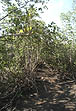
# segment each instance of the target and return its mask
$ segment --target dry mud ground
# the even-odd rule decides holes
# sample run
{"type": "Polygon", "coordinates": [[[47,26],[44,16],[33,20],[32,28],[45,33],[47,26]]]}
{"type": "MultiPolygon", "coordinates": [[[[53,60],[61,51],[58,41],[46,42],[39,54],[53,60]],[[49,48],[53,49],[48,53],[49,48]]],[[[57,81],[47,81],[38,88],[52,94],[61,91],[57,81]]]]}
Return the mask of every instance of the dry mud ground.
{"type": "Polygon", "coordinates": [[[37,80],[37,85],[38,95],[37,92],[30,94],[29,97],[27,96],[17,100],[15,104],[16,105],[12,107],[14,108],[9,108],[6,110],[4,109],[0,111],[76,111],[76,85],[75,81],[73,82],[74,81],[69,81],[65,82],[65,81],[60,82],[57,77],[57,75],[52,75],[52,73],[50,77],[49,75],[51,74],[47,75],[47,73],[46,75],[47,71],[42,71],[41,74],[42,74],[41,79],[37,80]]]}

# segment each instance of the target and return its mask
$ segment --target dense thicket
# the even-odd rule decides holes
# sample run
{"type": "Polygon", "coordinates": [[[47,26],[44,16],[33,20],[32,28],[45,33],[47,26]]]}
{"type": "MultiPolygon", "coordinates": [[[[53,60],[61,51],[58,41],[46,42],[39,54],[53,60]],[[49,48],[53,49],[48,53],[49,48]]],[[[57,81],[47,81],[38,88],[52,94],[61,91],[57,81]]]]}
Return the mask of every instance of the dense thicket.
{"type": "MultiPolygon", "coordinates": [[[[2,36],[0,39],[0,97],[2,96],[7,98],[6,95],[9,95],[10,92],[13,92],[14,95],[15,91],[20,94],[21,90],[20,88],[29,86],[31,89],[31,86],[34,86],[37,91],[37,87],[35,83],[35,80],[37,76],[37,74],[35,71],[36,66],[40,63],[43,62],[47,63],[51,67],[61,72],[60,75],[61,77],[67,76],[65,72],[68,72],[69,77],[71,77],[71,79],[75,79],[76,67],[76,45],[74,40],[75,34],[73,27],[73,23],[75,21],[73,13],[75,10],[74,8],[73,12],[69,12],[67,13],[71,15],[63,14],[62,13],[62,17],[65,24],[66,30],[64,31],[65,30],[62,31],[54,22],[50,23],[47,27],[46,25],[43,21],[39,20],[39,11],[43,11],[41,7],[37,9],[34,4],[34,3],[32,0],[33,3],[27,2],[28,5],[24,5],[26,6],[22,8],[20,8],[20,4],[22,7],[22,2],[21,4],[20,0],[17,3],[16,1],[17,5],[13,4],[9,1],[5,2],[7,1],[3,1],[3,3],[6,3],[6,8],[7,18],[6,18],[1,21],[2,32],[3,30],[2,36]],[[8,87],[10,89],[7,91],[8,87]],[[73,22],[71,20],[73,19],[73,22]],[[6,87],[5,85],[6,83],[6,87]]],[[[36,1],[34,2],[39,2],[37,1],[36,1]]],[[[13,101],[12,99],[11,103],[13,101]]]]}

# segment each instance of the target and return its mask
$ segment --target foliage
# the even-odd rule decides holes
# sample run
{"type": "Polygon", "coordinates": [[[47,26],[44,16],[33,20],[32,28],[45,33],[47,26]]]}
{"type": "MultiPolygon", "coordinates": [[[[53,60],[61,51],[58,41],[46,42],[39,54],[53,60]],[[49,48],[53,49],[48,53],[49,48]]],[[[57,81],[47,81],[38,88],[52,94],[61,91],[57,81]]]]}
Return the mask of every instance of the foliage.
{"type": "MultiPolygon", "coordinates": [[[[35,6],[34,4],[29,6],[25,5],[27,7],[19,8],[21,4],[22,7],[22,3],[21,0],[17,1],[16,0],[17,5],[11,3],[10,0],[5,1],[5,0],[2,1],[7,4],[6,13],[7,11],[8,16],[6,20],[5,19],[1,22],[4,23],[1,28],[3,29],[2,38],[0,38],[0,81],[2,85],[1,89],[2,90],[0,93],[4,96],[8,93],[8,95],[10,91],[6,91],[7,90],[7,85],[5,88],[5,84],[10,84],[11,88],[12,86],[12,90],[10,89],[12,91],[14,91],[13,88],[14,86],[15,90],[15,96],[17,91],[19,95],[21,91],[20,87],[21,88],[25,87],[23,88],[29,87],[29,89],[33,88],[33,87],[37,90],[36,78],[38,77],[36,70],[36,66],[40,64],[41,66],[42,62],[49,64],[49,66],[62,72],[61,74],[60,72],[60,76],[64,77],[65,72],[69,72],[69,75],[74,79],[75,79],[76,65],[76,46],[74,36],[75,38],[75,25],[74,25],[76,21],[75,20],[75,7],[72,13],[70,11],[66,14],[61,14],[64,25],[63,31],[53,22],[49,24],[46,26],[45,22],[42,21],[37,18],[39,18],[39,14],[38,10],[35,6]],[[3,94],[3,92],[2,88],[4,89],[5,90],[3,94]],[[11,11],[14,10],[13,12],[11,11]]],[[[39,0],[33,1],[29,0],[32,2],[42,2],[39,0]]]]}
{"type": "MultiPolygon", "coordinates": [[[[13,35],[11,36],[6,36],[2,42],[1,44],[1,52],[4,54],[1,54],[1,65],[0,67],[3,67],[3,69],[11,71],[14,73],[20,74],[24,74],[26,69],[30,70],[28,71],[33,71],[34,68],[36,63],[41,60],[45,61],[47,63],[55,68],[59,69],[57,70],[61,70],[64,72],[69,71],[67,72],[71,72],[75,70],[75,65],[76,67],[75,60],[75,38],[74,40],[75,32],[75,24],[74,26],[75,18],[75,8],[71,11],[67,12],[66,14],[62,13],[61,15],[63,23],[64,24],[63,31],[53,22],[51,23],[47,26],[46,25],[43,21],[39,20],[38,21],[39,14],[37,9],[34,5],[29,5],[29,7],[23,7],[23,9],[19,8],[22,4],[20,0],[18,1],[16,1],[18,5],[13,4],[9,1],[8,0],[7,5],[10,3],[6,10],[7,12],[8,13],[15,9],[16,11],[11,12],[13,13],[8,14],[8,18],[2,22],[4,22],[6,24],[2,26],[3,30],[3,35],[6,34],[11,34],[13,35]],[[24,35],[15,36],[12,34],[23,34],[24,35]],[[6,53],[7,51],[6,56],[7,54],[6,59],[4,59],[5,55],[5,51],[6,53]],[[8,65],[8,69],[6,65],[6,63],[8,65]],[[2,46],[2,43],[3,44],[5,45],[2,46]]],[[[39,1],[34,1],[37,2],[41,2],[39,1]]],[[[6,2],[4,1],[3,1],[4,3],[6,2]]],[[[34,2],[33,0],[32,2],[34,2]]]]}
{"type": "Polygon", "coordinates": [[[76,72],[75,69],[76,65],[75,67],[75,60],[76,62],[75,57],[76,53],[75,55],[76,51],[75,53],[76,43],[76,36],[75,38],[76,34],[76,24],[75,26],[76,22],[76,11],[75,0],[73,2],[73,6],[72,10],[66,13],[62,13],[61,16],[62,21],[63,25],[63,30],[66,35],[66,36],[68,39],[68,41],[67,46],[69,51],[67,52],[69,60],[68,59],[69,64],[67,64],[68,70],[74,74],[76,72]]]}

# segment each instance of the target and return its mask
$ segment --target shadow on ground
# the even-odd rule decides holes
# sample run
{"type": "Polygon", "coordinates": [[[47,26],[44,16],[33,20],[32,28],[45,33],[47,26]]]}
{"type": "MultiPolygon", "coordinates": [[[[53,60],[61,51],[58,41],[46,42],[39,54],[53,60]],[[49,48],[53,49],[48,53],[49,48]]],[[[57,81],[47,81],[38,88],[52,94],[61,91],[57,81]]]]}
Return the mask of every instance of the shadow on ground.
{"type": "Polygon", "coordinates": [[[75,97],[76,91],[75,93],[76,89],[76,85],[73,83],[67,83],[69,84],[62,83],[64,84],[60,83],[62,84],[58,83],[55,83],[53,84],[47,81],[39,81],[37,82],[38,90],[38,96],[37,93],[30,94],[30,96],[28,97],[22,97],[21,99],[17,100],[18,101],[14,104],[16,105],[12,107],[14,108],[10,110],[13,111],[76,111],[76,98],[75,100],[76,96],[75,97]]]}
{"type": "MultiPolygon", "coordinates": [[[[36,87],[36,90],[32,92],[31,90],[29,91],[28,89],[26,92],[25,88],[26,89],[25,87],[19,91],[23,93],[18,97],[20,98],[16,98],[12,99],[14,100],[13,104],[12,104],[6,108],[4,110],[4,108],[0,110],[1,111],[76,111],[76,87],[75,82],[64,82],[66,81],[60,82],[62,81],[58,80],[57,73],[59,72],[55,71],[55,72],[51,70],[49,72],[49,68],[45,69],[45,68],[42,70],[43,69],[39,70],[35,70],[37,71],[37,75],[40,74],[41,78],[37,79],[35,83],[36,87]]],[[[3,101],[2,103],[4,103],[3,101]]],[[[0,107],[2,107],[1,105],[0,107]]]]}

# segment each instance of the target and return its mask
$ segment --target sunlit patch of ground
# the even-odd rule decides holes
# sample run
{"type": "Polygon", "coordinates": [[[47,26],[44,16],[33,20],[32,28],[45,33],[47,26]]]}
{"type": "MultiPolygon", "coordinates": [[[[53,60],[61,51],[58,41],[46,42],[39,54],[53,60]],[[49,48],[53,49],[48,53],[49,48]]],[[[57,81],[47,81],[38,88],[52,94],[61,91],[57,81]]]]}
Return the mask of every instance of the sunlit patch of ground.
{"type": "MultiPolygon", "coordinates": [[[[8,109],[4,111],[76,111],[76,86],[75,82],[69,81],[64,82],[66,81],[64,81],[60,82],[58,78],[58,75],[55,74],[54,76],[54,73],[53,74],[52,70],[48,72],[48,70],[44,70],[41,72],[39,72],[41,76],[42,77],[38,77],[41,79],[38,79],[36,84],[37,88],[37,92],[32,93],[31,92],[29,96],[21,96],[21,98],[19,98],[13,106],[12,108],[6,108],[8,109]]],[[[56,73],[57,73],[59,72],[54,72],[56,73]]],[[[23,92],[26,93],[26,92],[27,91],[23,92]]]]}

